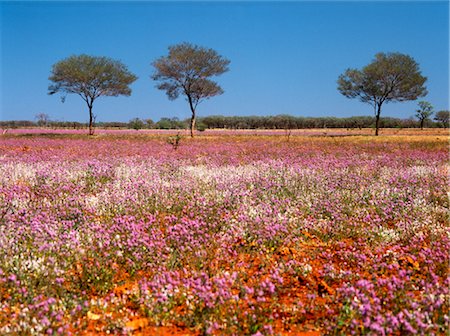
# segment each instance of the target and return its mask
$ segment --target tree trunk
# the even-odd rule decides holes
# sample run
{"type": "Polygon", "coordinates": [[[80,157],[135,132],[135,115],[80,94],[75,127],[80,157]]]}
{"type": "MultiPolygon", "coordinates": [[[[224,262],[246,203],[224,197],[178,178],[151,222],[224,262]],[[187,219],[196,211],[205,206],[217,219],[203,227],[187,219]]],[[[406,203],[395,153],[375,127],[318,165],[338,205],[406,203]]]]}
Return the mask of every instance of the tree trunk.
{"type": "Polygon", "coordinates": [[[92,103],[88,103],[89,111],[89,135],[94,135],[94,129],[93,116],[92,107],[92,103]]]}
{"type": "Polygon", "coordinates": [[[420,127],[422,131],[423,129],[424,123],[424,119],[423,118],[420,122],[420,127]]]}
{"type": "Polygon", "coordinates": [[[375,136],[378,136],[379,132],[379,123],[381,111],[381,104],[377,104],[376,107],[376,115],[375,132],[375,136]]]}
{"type": "Polygon", "coordinates": [[[190,134],[192,138],[194,137],[195,123],[196,122],[195,117],[195,112],[193,112],[192,115],[190,125],[190,134]]]}
{"type": "Polygon", "coordinates": [[[192,115],[191,113],[190,128],[190,134],[191,138],[194,138],[195,122],[196,122],[195,117],[195,108],[193,104],[192,99],[190,95],[188,95],[188,100],[191,111],[192,115]]]}

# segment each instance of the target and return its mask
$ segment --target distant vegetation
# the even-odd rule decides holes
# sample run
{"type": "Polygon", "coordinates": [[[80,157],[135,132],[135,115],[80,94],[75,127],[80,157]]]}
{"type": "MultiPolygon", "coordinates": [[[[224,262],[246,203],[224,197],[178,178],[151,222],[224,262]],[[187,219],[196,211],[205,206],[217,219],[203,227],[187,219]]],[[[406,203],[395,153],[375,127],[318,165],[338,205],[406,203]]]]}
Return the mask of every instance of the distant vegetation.
{"type": "MultiPolygon", "coordinates": [[[[367,116],[341,117],[297,117],[289,115],[261,116],[227,116],[217,115],[198,118],[196,125],[196,129],[200,131],[207,129],[280,129],[284,130],[297,129],[328,128],[346,128],[350,129],[361,128],[375,128],[375,117],[367,116]]],[[[133,129],[137,130],[144,129],[189,129],[190,125],[190,119],[181,120],[176,117],[171,118],[163,117],[157,123],[150,119],[145,119],[134,118],[128,122],[98,122],[96,127],[100,128],[133,129]]],[[[45,115],[40,114],[36,117],[37,121],[20,120],[4,121],[0,121],[0,128],[22,128],[37,127],[56,128],[83,129],[88,127],[88,123],[75,122],[71,121],[53,121],[45,115]]],[[[407,119],[384,117],[379,120],[379,127],[384,128],[419,128],[422,121],[411,118],[407,119]]],[[[423,122],[424,127],[440,128],[449,127],[449,111],[438,111],[433,121],[427,118],[423,122]]]]}
{"type": "MultiPolygon", "coordinates": [[[[288,115],[278,115],[274,116],[234,116],[230,117],[220,116],[211,116],[198,119],[200,123],[204,124],[208,128],[246,129],[300,129],[323,128],[371,128],[375,127],[375,117],[367,116],[363,116],[343,117],[339,118],[335,117],[296,117],[288,115]]],[[[380,127],[385,128],[412,128],[419,127],[419,123],[413,119],[404,119],[385,117],[380,119],[380,127]]],[[[442,123],[433,122],[428,119],[425,123],[426,127],[442,127],[442,123]]]]}

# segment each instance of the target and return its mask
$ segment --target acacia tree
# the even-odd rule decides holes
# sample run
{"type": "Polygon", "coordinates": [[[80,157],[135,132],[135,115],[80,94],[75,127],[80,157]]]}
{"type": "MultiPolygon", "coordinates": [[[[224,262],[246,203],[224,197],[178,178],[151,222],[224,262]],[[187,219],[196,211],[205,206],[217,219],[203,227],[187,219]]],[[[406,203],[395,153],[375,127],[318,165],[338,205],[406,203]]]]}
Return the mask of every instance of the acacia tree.
{"type": "Polygon", "coordinates": [[[39,126],[48,126],[46,125],[50,122],[50,118],[48,114],[44,113],[38,113],[35,117],[39,126]]]}
{"type": "Polygon", "coordinates": [[[344,74],[340,75],[338,79],[338,89],[342,94],[348,98],[358,98],[362,102],[370,104],[374,107],[374,111],[376,119],[375,132],[378,136],[380,114],[383,103],[408,101],[413,100],[426,95],[427,91],[424,84],[428,78],[422,76],[418,65],[412,57],[399,53],[377,53],[372,63],[369,64],[360,70],[354,69],[347,69],[344,74]]]}
{"type": "Polygon", "coordinates": [[[134,118],[130,120],[128,124],[128,127],[132,129],[139,130],[145,127],[144,121],[138,118],[134,118]]]}
{"type": "Polygon", "coordinates": [[[436,112],[434,119],[438,122],[441,122],[444,128],[449,127],[450,113],[450,111],[448,110],[443,110],[436,112]]]}
{"type": "Polygon", "coordinates": [[[223,93],[224,92],[218,84],[210,79],[210,77],[219,75],[227,71],[230,61],[219,55],[215,50],[205,48],[187,43],[183,43],[169,47],[169,54],[158,59],[151,64],[155,67],[155,71],[151,78],[158,82],[157,88],[161,90],[165,90],[167,95],[170,100],[175,100],[181,94],[185,95],[191,111],[190,130],[191,137],[194,137],[194,133],[196,118],[196,108],[201,101],[223,93]]]}
{"type": "Polygon", "coordinates": [[[59,92],[63,94],[62,101],[64,102],[66,94],[74,93],[80,96],[87,104],[89,111],[89,135],[94,135],[94,122],[95,118],[92,111],[94,101],[101,96],[116,96],[123,95],[128,96],[132,93],[129,85],[137,79],[135,75],[128,71],[127,67],[119,61],[104,57],[97,57],[83,54],[71,56],[53,65],[51,75],[48,79],[54,83],[49,86],[49,94],[51,95],[59,92]]]}
{"type": "Polygon", "coordinates": [[[433,107],[430,102],[425,101],[421,101],[419,103],[418,101],[419,109],[416,110],[416,117],[419,121],[420,123],[420,127],[422,130],[425,122],[425,121],[429,119],[429,118],[433,113],[433,107]]]}

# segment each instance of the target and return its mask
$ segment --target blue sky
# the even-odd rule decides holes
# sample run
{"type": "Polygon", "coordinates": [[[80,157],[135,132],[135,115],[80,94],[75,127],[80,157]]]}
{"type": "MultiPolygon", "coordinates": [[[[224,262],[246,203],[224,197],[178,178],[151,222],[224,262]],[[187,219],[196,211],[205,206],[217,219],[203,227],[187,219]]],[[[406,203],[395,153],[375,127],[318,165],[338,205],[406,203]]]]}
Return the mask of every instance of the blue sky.
{"type": "MultiPolygon", "coordinates": [[[[100,97],[93,105],[98,121],[127,121],[135,117],[157,121],[162,117],[188,118],[190,114],[186,101],[181,97],[175,101],[168,100],[164,92],[156,89],[150,77],[152,71],[151,62],[167,53],[167,46],[186,41],[214,49],[231,61],[230,71],[216,78],[226,93],[199,104],[198,115],[265,115],[288,114],[299,116],[335,116],[372,115],[373,111],[370,105],[346,98],[337,91],[336,79],[349,67],[359,68],[369,63],[377,52],[401,52],[411,56],[419,63],[423,75],[428,77],[427,85],[429,94],[422,99],[431,102],[436,110],[449,109],[449,1],[373,1],[357,1],[221,2],[154,2],[150,1],[126,2],[68,2],[50,1],[4,2],[0,4],[1,54],[1,120],[24,119],[32,121],[37,113],[47,113],[53,120],[76,121],[88,121],[88,113],[84,102],[77,95],[69,95],[63,104],[58,97],[46,95],[51,66],[58,61],[71,55],[84,53],[99,56],[106,56],[120,60],[140,78],[132,85],[131,97],[100,97]]],[[[382,116],[406,118],[413,116],[418,103],[415,102],[385,104],[382,116]]]]}

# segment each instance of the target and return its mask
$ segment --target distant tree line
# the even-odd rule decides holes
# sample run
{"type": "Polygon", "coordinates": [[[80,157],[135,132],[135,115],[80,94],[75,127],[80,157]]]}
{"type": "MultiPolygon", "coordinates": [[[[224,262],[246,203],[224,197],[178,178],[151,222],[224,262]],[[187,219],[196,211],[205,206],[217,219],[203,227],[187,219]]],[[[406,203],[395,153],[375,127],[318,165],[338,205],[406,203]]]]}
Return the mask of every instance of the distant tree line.
{"type": "MultiPolygon", "coordinates": [[[[342,117],[343,118],[331,117],[298,117],[287,115],[278,115],[276,116],[210,116],[199,119],[199,124],[203,124],[207,128],[238,129],[301,129],[324,128],[371,128],[375,127],[376,121],[376,117],[366,116],[342,117]]],[[[383,128],[412,128],[421,127],[417,120],[411,119],[405,119],[386,117],[382,117],[379,122],[379,126],[383,128]]],[[[427,118],[424,122],[426,127],[448,127],[448,120],[445,124],[439,121],[434,122],[427,118]]]]}
{"type": "MultiPolygon", "coordinates": [[[[200,131],[207,129],[279,129],[283,130],[292,129],[335,128],[346,128],[350,129],[367,128],[374,128],[376,124],[376,117],[369,116],[337,117],[299,117],[288,115],[262,116],[230,116],[214,115],[198,118],[196,125],[196,129],[200,131]]],[[[97,127],[103,129],[133,129],[137,130],[144,129],[190,129],[191,119],[182,120],[176,117],[171,118],[163,117],[157,123],[150,119],[145,119],[135,118],[127,122],[97,122],[97,127]]],[[[434,121],[429,118],[420,118],[416,116],[417,120],[412,118],[406,119],[387,117],[380,118],[379,123],[379,127],[384,128],[416,128],[423,127],[440,128],[449,127],[449,117],[450,111],[440,111],[435,114],[434,121]]],[[[55,128],[78,129],[86,129],[89,124],[85,123],[69,121],[53,121],[45,115],[37,115],[37,121],[22,120],[0,121],[0,128],[17,128],[40,127],[55,128]]]]}
{"type": "MultiPolygon", "coordinates": [[[[18,128],[31,128],[35,127],[55,129],[63,128],[66,129],[86,129],[89,125],[86,121],[86,123],[70,121],[53,121],[49,120],[44,124],[38,121],[20,120],[12,120],[8,121],[0,121],[0,128],[12,128],[10,129],[18,128]]],[[[127,128],[129,123],[125,122],[98,122],[97,125],[101,128],[127,128]]]]}

